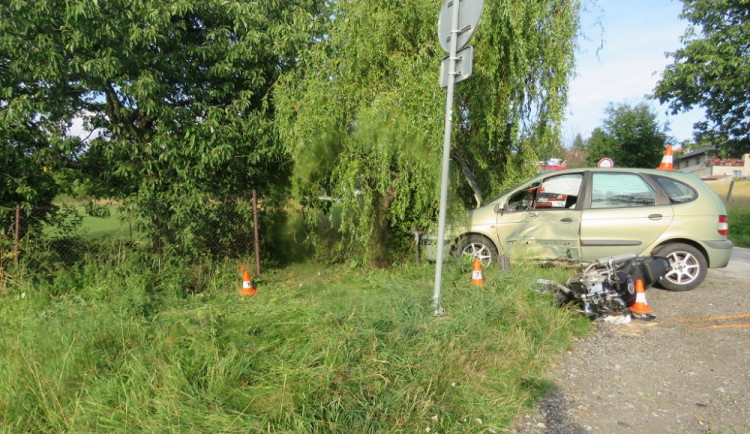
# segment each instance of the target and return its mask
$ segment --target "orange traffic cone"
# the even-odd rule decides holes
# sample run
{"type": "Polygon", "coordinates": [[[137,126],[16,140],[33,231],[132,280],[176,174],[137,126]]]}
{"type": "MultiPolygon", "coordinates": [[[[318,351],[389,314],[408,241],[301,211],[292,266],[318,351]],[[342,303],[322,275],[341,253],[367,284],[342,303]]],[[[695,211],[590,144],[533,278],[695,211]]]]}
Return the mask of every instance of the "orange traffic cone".
{"type": "Polygon", "coordinates": [[[672,145],[668,145],[666,149],[662,160],[660,166],[656,169],[661,170],[670,171],[674,171],[673,162],[673,156],[672,145]]]}
{"type": "Polygon", "coordinates": [[[243,288],[240,292],[241,295],[247,295],[251,296],[256,294],[257,290],[253,288],[252,281],[250,277],[249,272],[245,270],[243,274],[243,288]]]}
{"type": "Polygon", "coordinates": [[[481,264],[479,258],[474,258],[473,268],[471,280],[471,284],[473,284],[482,287],[484,286],[484,282],[481,270],[481,264]]]}
{"type": "Polygon", "coordinates": [[[641,279],[637,279],[635,284],[636,294],[636,300],[634,304],[630,307],[631,312],[635,313],[641,317],[646,319],[650,319],[654,318],[653,311],[648,305],[645,294],[645,290],[641,279]]]}

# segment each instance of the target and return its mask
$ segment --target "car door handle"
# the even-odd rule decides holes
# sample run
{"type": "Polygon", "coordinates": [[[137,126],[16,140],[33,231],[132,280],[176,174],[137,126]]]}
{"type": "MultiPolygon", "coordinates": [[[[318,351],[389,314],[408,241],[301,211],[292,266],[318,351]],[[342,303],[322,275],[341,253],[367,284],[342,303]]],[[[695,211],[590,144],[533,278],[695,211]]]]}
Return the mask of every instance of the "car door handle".
{"type": "Polygon", "coordinates": [[[658,220],[662,219],[663,215],[661,214],[651,214],[647,217],[651,220],[658,220]]]}
{"type": "Polygon", "coordinates": [[[563,217],[560,221],[565,223],[569,223],[573,222],[573,219],[568,217],[564,218],[563,217]]]}

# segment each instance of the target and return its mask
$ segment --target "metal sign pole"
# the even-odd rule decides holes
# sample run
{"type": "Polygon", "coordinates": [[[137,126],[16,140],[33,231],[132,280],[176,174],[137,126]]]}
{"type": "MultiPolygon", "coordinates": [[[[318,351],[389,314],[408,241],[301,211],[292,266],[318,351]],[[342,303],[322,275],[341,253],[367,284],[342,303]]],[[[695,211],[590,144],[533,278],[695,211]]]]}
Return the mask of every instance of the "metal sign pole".
{"type": "Polygon", "coordinates": [[[444,250],[444,243],[446,220],[449,173],[450,149],[453,114],[453,102],[455,79],[455,71],[458,35],[459,0],[454,0],[453,4],[449,59],[448,66],[448,80],[446,106],[443,150],[441,184],[441,192],[439,210],[439,219],[437,245],[435,284],[433,298],[433,306],[436,314],[441,315],[443,311],[441,304],[441,286],[444,250]]]}
{"type": "Polygon", "coordinates": [[[476,29],[480,18],[484,0],[444,0],[438,23],[438,34],[441,46],[450,55],[441,63],[441,87],[447,87],[447,92],[444,137],[441,182],[441,191],[439,211],[438,237],[437,241],[435,285],[433,297],[433,305],[436,315],[443,315],[444,311],[441,305],[441,294],[442,272],[444,256],[450,156],[450,147],[452,131],[454,96],[454,87],[456,82],[464,80],[472,75],[473,48],[469,47],[464,48],[476,29]],[[462,69],[460,73],[456,71],[459,61],[462,69]],[[458,49],[462,50],[459,58],[458,49]]]}

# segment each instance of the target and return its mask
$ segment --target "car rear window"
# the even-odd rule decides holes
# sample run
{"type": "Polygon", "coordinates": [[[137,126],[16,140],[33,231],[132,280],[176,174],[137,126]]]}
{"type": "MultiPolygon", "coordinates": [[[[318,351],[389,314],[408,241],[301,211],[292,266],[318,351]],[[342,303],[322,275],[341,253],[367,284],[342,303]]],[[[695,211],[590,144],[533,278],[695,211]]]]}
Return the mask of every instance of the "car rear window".
{"type": "Polygon", "coordinates": [[[654,189],[642,178],[639,175],[627,173],[594,173],[592,184],[591,203],[590,207],[593,209],[604,208],[619,208],[630,207],[651,206],[655,204],[655,199],[656,195],[654,189]]]}
{"type": "Polygon", "coordinates": [[[667,196],[672,204],[677,204],[686,203],[697,199],[698,193],[690,186],[684,183],[667,177],[659,176],[655,176],[654,178],[659,186],[667,196]]]}

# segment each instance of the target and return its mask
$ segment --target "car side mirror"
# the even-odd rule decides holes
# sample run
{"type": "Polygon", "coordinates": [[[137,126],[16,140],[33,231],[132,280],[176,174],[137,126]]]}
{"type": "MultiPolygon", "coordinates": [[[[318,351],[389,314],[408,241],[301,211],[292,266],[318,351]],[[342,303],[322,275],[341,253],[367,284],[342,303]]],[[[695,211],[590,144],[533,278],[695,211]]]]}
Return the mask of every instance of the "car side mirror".
{"type": "Polygon", "coordinates": [[[495,212],[500,214],[502,216],[505,210],[505,203],[501,203],[503,202],[499,203],[495,206],[495,212]]]}

